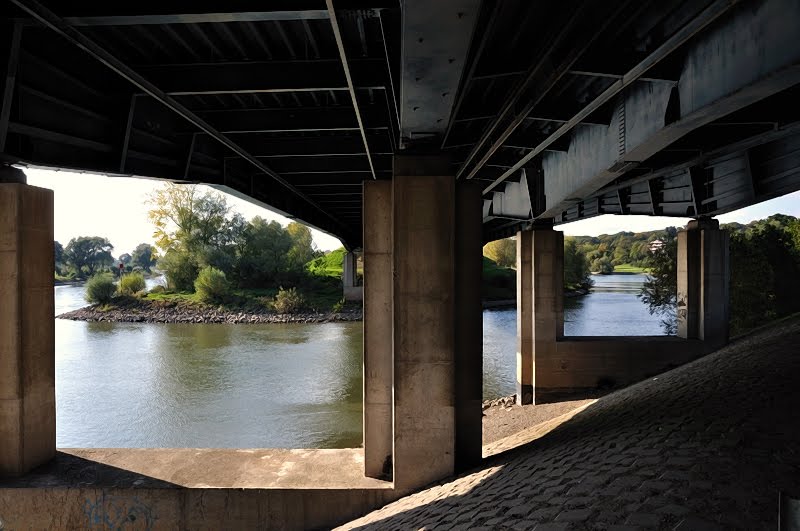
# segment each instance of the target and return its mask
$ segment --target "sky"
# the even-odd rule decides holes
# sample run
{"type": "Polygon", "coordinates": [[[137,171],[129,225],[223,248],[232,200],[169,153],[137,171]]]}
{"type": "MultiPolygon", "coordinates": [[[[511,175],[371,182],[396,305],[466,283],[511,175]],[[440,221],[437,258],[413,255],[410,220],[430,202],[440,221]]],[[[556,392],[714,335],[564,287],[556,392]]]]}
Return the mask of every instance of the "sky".
{"type": "MultiPolygon", "coordinates": [[[[102,236],[108,238],[114,246],[114,254],[130,253],[139,243],[153,243],[153,227],[147,217],[147,197],[164,184],[160,180],[155,180],[26,168],[28,184],[54,190],[55,204],[55,239],[66,246],[70,239],[79,236],[102,236]]],[[[638,232],[663,229],[668,226],[682,227],[691,218],[674,218],[647,216],[624,216],[604,215],[557,226],[568,235],[596,236],[624,231],[638,232]]],[[[721,223],[738,222],[743,224],[779,213],[800,217],[800,191],[717,217],[721,223]]],[[[249,220],[257,215],[268,220],[276,220],[285,226],[292,220],[226,193],[227,203],[249,220]]],[[[326,251],[341,247],[340,240],[312,228],[312,236],[318,249],[326,251]]]]}

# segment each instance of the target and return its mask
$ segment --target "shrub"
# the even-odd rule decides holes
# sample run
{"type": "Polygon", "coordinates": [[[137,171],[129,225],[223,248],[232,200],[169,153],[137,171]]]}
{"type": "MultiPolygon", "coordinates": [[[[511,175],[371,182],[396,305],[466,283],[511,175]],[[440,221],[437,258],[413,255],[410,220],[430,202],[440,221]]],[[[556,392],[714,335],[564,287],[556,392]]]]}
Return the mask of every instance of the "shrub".
{"type": "Polygon", "coordinates": [[[193,284],[198,275],[198,267],[195,259],[188,252],[177,250],[169,250],[159,262],[159,267],[164,270],[169,288],[179,291],[185,291],[189,292],[193,290],[193,284]]]}
{"type": "Polygon", "coordinates": [[[283,314],[295,313],[302,309],[305,304],[305,298],[294,288],[286,289],[280,287],[278,292],[274,300],[273,305],[276,311],[283,314]]]}
{"type": "Polygon", "coordinates": [[[130,274],[123,275],[119,282],[118,290],[121,295],[133,295],[141,291],[145,290],[146,287],[145,280],[142,274],[138,273],[128,273],[130,274]]]}
{"type": "Polygon", "coordinates": [[[148,291],[150,292],[148,293],[155,294],[163,294],[167,291],[165,287],[164,286],[159,284],[160,285],[156,285],[148,291]]]}
{"type": "Polygon", "coordinates": [[[343,298],[342,298],[333,305],[332,310],[333,313],[339,313],[343,310],[346,303],[345,299],[343,298]]]}
{"type": "Polygon", "coordinates": [[[108,273],[101,273],[90,278],[86,285],[86,300],[91,303],[95,303],[106,304],[111,301],[116,292],[116,286],[114,283],[112,275],[108,273]]]}
{"type": "Polygon", "coordinates": [[[197,278],[194,283],[195,290],[200,300],[204,302],[215,303],[221,302],[229,295],[230,287],[225,275],[223,272],[208,265],[200,271],[197,278]]]}

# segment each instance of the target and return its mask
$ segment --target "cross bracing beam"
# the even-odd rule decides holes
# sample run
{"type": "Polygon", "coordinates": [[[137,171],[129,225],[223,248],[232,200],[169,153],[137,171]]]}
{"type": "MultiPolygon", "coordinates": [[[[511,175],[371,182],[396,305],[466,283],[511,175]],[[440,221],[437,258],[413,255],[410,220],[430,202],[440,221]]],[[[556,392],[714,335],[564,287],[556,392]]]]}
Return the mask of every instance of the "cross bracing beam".
{"type": "MultiPolygon", "coordinates": [[[[344,106],[334,107],[288,108],[270,109],[259,108],[245,109],[235,109],[211,111],[197,111],[196,114],[223,133],[270,132],[275,132],[343,130],[359,131],[359,125],[354,115],[352,108],[344,106]]],[[[385,105],[371,104],[362,108],[363,126],[368,129],[387,129],[387,115],[385,105]]]]}
{"type": "MultiPolygon", "coordinates": [[[[352,132],[336,133],[317,136],[299,136],[292,138],[256,134],[244,135],[237,137],[237,141],[242,147],[255,156],[262,158],[271,156],[278,157],[301,156],[317,156],[322,153],[339,153],[348,154],[364,152],[363,142],[359,135],[352,132]]],[[[392,153],[388,135],[367,131],[370,147],[377,153],[392,153]]]]}
{"type": "Polygon", "coordinates": [[[578,31],[581,24],[587,23],[582,17],[572,16],[560,30],[547,51],[531,66],[526,75],[505,103],[495,119],[484,131],[479,140],[475,144],[457,173],[457,178],[473,178],[510,137],[530,113],[546,96],[553,87],[587,51],[626,6],[626,2],[608,3],[609,11],[600,20],[591,31],[578,31]],[[566,49],[565,56],[557,61],[554,57],[555,50],[566,49]]]}
{"type": "Polygon", "coordinates": [[[528,153],[515,165],[499,177],[489,186],[483,190],[486,194],[555,142],[571,131],[577,125],[588,116],[608,102],[627,87],[638,81],[652,68],[671,54],[691,38],[727,12],[741,0],[717,0],[689,23],[678,31],[652,53],[609,87],[546,139],[528,153]]]}
{"type": "MultiPolygon", "coordinates": [[[[542,156],[548,209],[542,215],[548,217],[555,216],[576,198],[584,198],[697,129],[790,88],[800,83],[800,42],[796,40],[796,21],[800,19],[800,6],[792,0],[770,0],[754,11],[741,10],[713,30],[702,35],[685,51],[686,58],[678,86],[674,89],[661,83],[641,83],[630,87],[618,101],[618,106],[625,109],[625,122],[618,114],[607,131],[585,128],[574,131],[568,153],[550,153],[542,156]],[[677,96],[680,100],[679,110],[671,118],[667,110],[677,96]],[[780,24],[776,21],[787,17],[795,23],[780,24]],[[752,53],[744,54],[739,51],[750,49],[752,53]]],[[[511,175],[513,168],[502,175],[495,183],[511,175]]],[[[526,155],[520,162],[534,158],[526,155]]]]}
{"type": "MultiPolygon", "coordinates": [[[[268,2],[253,0],[229,0],[221,7],[219,2],[207,1],[181,2],[177,1],[141,2],[131,5],[115,2],[103,2],[96,0],[90,0],[78,3],[70,2],[58,7],[56,14],[63,19],[66,24],[77,27],[96,26],[161,25],[209,23],[254,22],[298,20],[323,20],[329,17],[323,1],[318,0],[272,0],[268,2]]],[[[338,9],[345,11],[355,10],[363,17],[376,17],[380,10],[398,8],[397,0],[343,0],[338,3],[338,9]]]]}
{"type": "Polygon", "coordinates": [[[341,67],[346,79],[348,90],[351,100],[355,117],[363,142],[367,160],[371,169],[373,179],[376,178],[375,170],[370,152],[370,147],[365,132],[365,128],[351,71],[351,63],[348,59],[338,22],[336,13],[332,0],[326,0],[326,3],[332,29],[340,57],[341,67]]]}
{"type": "Polygon", "coordinates": [[[296,197],[320,212],[332,227],[337,227],[343,233],[349,232],[345,226],[304,193],[296,188],[229,138],[221,133],[169,95],[162,89],[135,71],[75,28],[70,26],[54,13],[35,0],[11,0],[11,2],[47,27],[63,37],[69,42],[86,52],[92,57],[174,112],[182,118],[188,121],[226,147],[246,160],[253,166],[267,175],[296,197]]]}
{"type": "MultiPolygon", "coordinates": [[[[277,158],[270,158],[269,163],[271,168],[286,177],[299,173],[324,173],[335,174],[354,171],[371,173],[371,169],[365,156],[361,155],[353,155],[330,157],[277,158]]],[[[376,170],[386,170],[391,168],[391,156],[387,155],[374,156],[374,161],[376,165],[376,170]]],[[[235,164],[237,159],[228,159],[235,164]]]]}
{"type": "MultiPolygon", "coordinates": [[[[339,60],[314,60],[180,64],[144,65],[134,67],[137,73],[170,95],[232,94],[307,91],[349,91],[350,87],[339,60]]],[[[359,59],[350,61],[354,79],[358,82],[357,89],[384,89],[388,84],[384,59],[359,59]]]]}

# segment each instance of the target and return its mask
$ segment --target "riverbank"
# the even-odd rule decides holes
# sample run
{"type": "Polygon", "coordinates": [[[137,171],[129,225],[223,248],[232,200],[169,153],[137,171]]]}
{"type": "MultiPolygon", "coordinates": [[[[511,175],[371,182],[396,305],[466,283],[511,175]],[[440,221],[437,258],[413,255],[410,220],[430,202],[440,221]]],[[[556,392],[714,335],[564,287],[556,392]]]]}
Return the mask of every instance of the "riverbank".
{"type": "Polygon", "coordinates": [[[177,300],[153,300],[129,298],[125,300],[117,300],[111,307],[97,304],[60,314],[55,318],[77,321],[100,322],[169,323],[188,323],[211,324],[216,323],[239,324],[292,323],[315,323],[360,321],[364,315],[360,307],[346,307],[338,312],[302,312],[291,314],[279,314],[266,308],[254,309],[227,308],[199,303],[177,300]]]}

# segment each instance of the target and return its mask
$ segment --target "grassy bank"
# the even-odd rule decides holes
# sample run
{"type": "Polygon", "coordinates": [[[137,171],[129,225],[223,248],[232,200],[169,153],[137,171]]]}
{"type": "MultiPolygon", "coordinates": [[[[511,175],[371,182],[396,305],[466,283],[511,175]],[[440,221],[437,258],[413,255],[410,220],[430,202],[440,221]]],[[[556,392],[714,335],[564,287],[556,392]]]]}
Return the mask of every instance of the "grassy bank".
{"type": "MultiPolygon", "coordinates": [[[[338,283],[324,279],[297,287],[297,291],[302,295],[307,309],[313,311],[325,312],[330,311],[342,300],[342,289],[338,283]]],[[[247,311],[266,308],[270,308],[279,290],[274,288],[244,289],[233,290],[223,303],[216,305],[227,311],[238,310],[247,311]]],[[[146,294],[142,299],[146,301],[171,301],[177,303],[203,305],[197,293],[173,292],[166,291],[146,294]]]]}
{"type": "Polygon", "coordinates": [[[614,273],[619,273],[642,274],[646,274],[650,271],[645,268],[628,264],[614,265],[614,273]]]}

